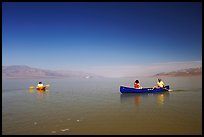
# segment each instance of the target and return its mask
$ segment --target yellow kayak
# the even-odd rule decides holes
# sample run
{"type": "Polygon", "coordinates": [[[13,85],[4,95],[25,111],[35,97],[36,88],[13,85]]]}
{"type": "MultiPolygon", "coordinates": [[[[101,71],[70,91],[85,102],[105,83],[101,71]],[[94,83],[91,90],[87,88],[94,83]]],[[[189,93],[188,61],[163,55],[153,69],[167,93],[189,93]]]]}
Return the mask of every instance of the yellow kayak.
{"type": "Polygon", "coordinates": [[[41,86],[36,88],[38,90],[45,90],[46,88],[46,86],[41,86]]]}

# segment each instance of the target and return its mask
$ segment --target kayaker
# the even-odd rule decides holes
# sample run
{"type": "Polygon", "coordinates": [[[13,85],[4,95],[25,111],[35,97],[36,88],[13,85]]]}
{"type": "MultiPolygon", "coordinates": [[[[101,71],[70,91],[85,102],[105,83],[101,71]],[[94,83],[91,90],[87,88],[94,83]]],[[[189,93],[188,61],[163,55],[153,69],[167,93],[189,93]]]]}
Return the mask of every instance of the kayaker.
{"type": "Polygon", "coordinates": [[[163,81],[159,78],[156,86],[152,87],[155,88],[165,88],[165,85],[163,81]]]}
{"type": "Polygon", "coordinates": [[[41,83],[40,81],[37,86],[38,87],[42,87],[43,85],[42,81],[41,83]]]}
{"type": "Polygon", "coordinates": [[[142,88],[139,82],[139,80],[136,80],[134,84],[134,88],[139,89],[141,89],[142,88]]]}

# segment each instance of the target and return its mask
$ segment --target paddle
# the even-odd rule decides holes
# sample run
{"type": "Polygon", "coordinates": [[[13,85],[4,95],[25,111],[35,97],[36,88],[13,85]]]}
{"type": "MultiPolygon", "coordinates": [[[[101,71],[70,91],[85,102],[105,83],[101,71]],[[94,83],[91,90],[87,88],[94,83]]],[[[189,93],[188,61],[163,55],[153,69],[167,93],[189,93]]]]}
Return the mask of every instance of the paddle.
{"type": "Polygon", "coordinates": [[[170,92],[174,90],[167,89],[166,87],[162,88],[170,92]]]}
{"type": "Polygon", "coordinates": [[[44,86],[48,87],[51,85],[47,84],[44,86]]]}
{"type": "Polygon", "coordinates": [[[29,89],[35,88],[32,84],[29,88],[31,88],[29,89]]]}

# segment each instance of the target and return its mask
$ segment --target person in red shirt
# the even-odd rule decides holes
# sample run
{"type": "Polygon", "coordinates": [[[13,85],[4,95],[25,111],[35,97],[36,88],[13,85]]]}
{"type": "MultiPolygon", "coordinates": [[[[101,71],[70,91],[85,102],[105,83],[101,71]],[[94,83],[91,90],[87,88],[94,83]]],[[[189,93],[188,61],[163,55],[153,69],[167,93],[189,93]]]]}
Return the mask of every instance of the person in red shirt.
{"type": "Polygon", "coordinates": [[[142,88],[139,82],[139,80],[136,80],[134,84],[134,88],[139,89],[141,89],[142,88]]]}

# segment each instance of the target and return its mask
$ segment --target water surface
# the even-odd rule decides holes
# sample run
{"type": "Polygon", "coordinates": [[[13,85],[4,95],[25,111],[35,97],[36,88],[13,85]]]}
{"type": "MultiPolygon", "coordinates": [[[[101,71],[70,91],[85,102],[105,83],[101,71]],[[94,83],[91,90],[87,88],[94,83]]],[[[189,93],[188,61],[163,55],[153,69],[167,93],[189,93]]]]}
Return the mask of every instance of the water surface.
{"type": "MultiPolygon", "coordinates": [[[[93,78],[87,79],[79,78],[57,79],[43,79],[42,81],[46,84],[50,84],[50,86],[46,92],[41,92],[34,90],[29,90],[28,86],[37,84],[39,80],[3,80],[2,101],[2,135],[17,134],[32,134],[30,135],[40,134],[47,135],[45,134],[75,135],[84,134],[95,135],[109,135],[113,134],[122,135],[126,134],[145,135],[151,135],[166,134],[173,135],[177,134],[182,135],[202,135],[202,76],[196,76],[194,77],[183,77],[163,78],[164,83],[169,84],[173,92],[162,93],[158,94],[121,94],[119,90],[119,85],[133,86],[135,79],[131,78],[93,78]]],[[[140,82],[143,87],[152,87],[156,83],[157,79],[153,78],[139,78],[140,82]]]]}

